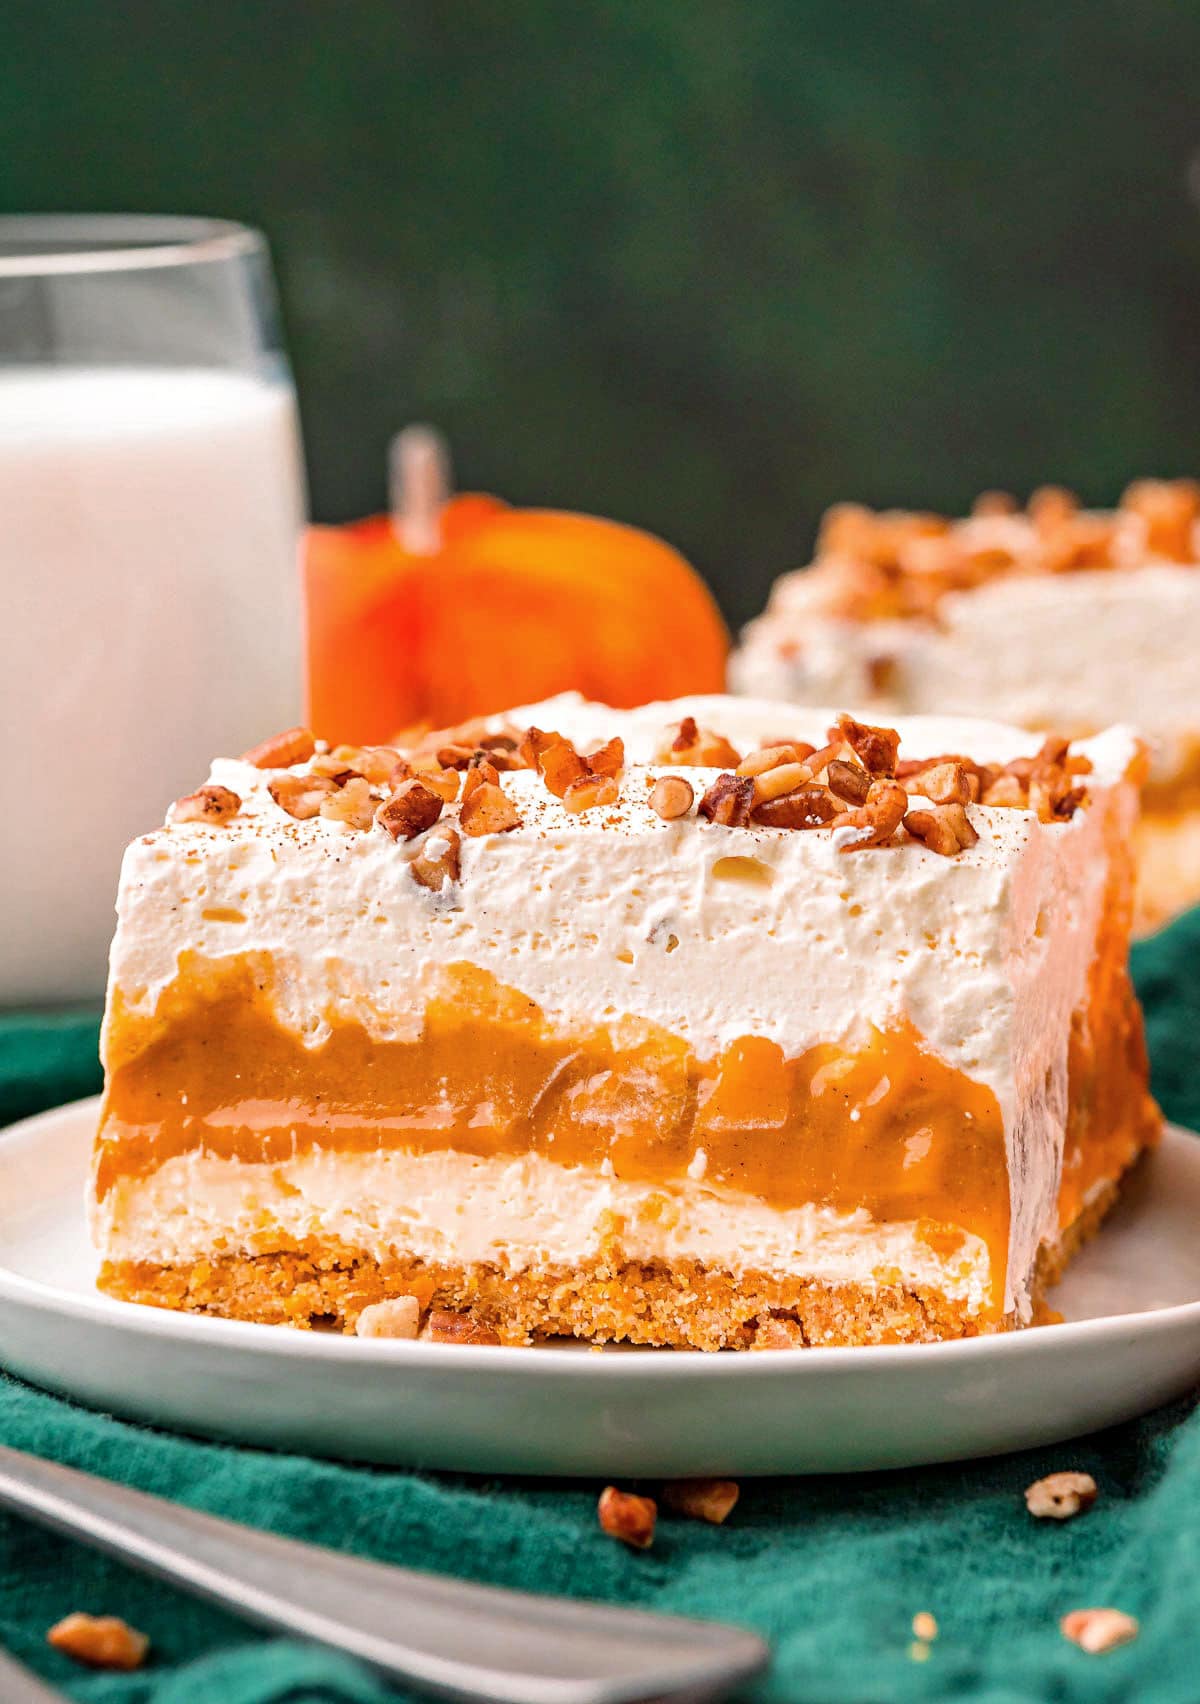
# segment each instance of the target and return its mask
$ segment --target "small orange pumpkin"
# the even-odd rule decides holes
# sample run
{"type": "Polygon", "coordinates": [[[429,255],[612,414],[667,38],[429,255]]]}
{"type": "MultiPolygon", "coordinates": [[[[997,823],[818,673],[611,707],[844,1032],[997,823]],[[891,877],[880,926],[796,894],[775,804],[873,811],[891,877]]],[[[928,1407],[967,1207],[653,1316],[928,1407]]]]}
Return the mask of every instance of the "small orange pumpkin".
{"type": "Polygon", "coordinates": [[[377,516],[341,527],[313,527],[308,533],[306,555],[310,724],[337,741],[383,742],[400,729],[422,723],[440,727],[571,689],[618,706],[722,688],[729,638],[711,593],[682,556],[660,540],[633,527],[581,514],[513,508],[484,493],[445,498],[444,453],[426,428],[411,428],[398,439],[398,516],[377,516]]]}

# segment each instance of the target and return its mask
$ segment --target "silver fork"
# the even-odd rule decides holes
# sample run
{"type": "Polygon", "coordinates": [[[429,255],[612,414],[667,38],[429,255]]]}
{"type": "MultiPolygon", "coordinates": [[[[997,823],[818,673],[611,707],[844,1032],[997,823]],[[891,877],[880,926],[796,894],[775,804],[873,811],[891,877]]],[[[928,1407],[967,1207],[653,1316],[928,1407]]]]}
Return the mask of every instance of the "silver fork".
{"type": "Polygon", "coordinates": [[[0,1698],[7,1704],[65,1704],[64,1695],[40,1680],[24,1665],[0,1648],[0,1698]]]}
{"type": "MultiPolygon", "coordinates": [[[[0,1445],[0,1504],[219,1604],[251,1621],[333,1646],[414,1687],[466,1704],[627,1704],[720,1699],[764,1669],[770,1651],[754,1633],[732,1626],[481,1586],[360,1559],[230,1522],[0,1445]]],[[[55,1695],[26,1687],[28,1704],[46,1704],[55,1695]]],[[[20,1693],[3,1693],[5,1703],[26,1704],[20,1693]]]]}

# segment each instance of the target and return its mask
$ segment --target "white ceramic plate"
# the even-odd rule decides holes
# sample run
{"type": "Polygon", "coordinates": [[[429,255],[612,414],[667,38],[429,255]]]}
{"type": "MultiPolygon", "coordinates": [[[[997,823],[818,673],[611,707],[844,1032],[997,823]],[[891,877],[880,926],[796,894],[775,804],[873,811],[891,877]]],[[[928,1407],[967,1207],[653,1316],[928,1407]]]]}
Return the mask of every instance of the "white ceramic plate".
{"type": "Polygon", "coordinates": [[[185,1315],[112,1301],[94,1290],[95,1259],[84,1228],[84,1186],[98,1103],[91,1099],[55,1110],[0,1132],[0,1363],[24,1378],[104,1410],[169,1427],[254,1444],[374,1462],[487,1472],[647,1476],[787,1474],[874,1469],[993,1454],[1065,1439],[1148,1411],[1200,1382],[1200,1140],[1173,1128],[1101,1234],[1084,1252],[1053,1298],[1069,1322],[1056,1327],[936,1345],[722,1354],[589,1350],[584,1346],[508,1349],[374,1341],[185,1315]]]}

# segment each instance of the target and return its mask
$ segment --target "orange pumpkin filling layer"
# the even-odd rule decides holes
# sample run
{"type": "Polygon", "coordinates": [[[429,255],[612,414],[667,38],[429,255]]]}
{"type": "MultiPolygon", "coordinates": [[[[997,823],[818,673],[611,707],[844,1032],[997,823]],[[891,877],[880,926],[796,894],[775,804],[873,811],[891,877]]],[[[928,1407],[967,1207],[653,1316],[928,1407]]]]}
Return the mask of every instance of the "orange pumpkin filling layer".
{"type": "Polygon", "coordinates": [[[312,1147],[343,1151],[451,1149],[477,1157],[537,1152],[560,1164],[611,1165],[617,1178],[660,1185],[684,1178],[698,1148],[707,1156],[703,1182],[747,1192],[782,1210],[814,1201],[845,1212],[866,1209],[876,1221],[919,1221],[930,1245],[949,1255],[969,1231],[990,1249],[995,1306],[1002,1304],[1009,1229],[1009,1186],[1002,1115],[995,1095],[928,1052],[910,1024],[875,1030],[855,1049],[823,1043],[792,1059],[765,1037],[741,1037],[714,1059],[699,1058],[679,1036],[634,1020],[567,1033],[549,1024],[538,1006],[472,965],[452,965],[413,1040],[375,1040],[357,1023],[334,1023],[326,1041],[311,1049],[278,1022],[270,994],[270,964],[251,958],[209,962],[186,960],[152,1016],[137,1015],[114,1000],[107,1035],[109,1078],[97,1156],[97,1190],[103,1196],[120,1177],[146,1175],[171,1156],[196,1148],[218,1157],[275,1162],[312,1147]]]}

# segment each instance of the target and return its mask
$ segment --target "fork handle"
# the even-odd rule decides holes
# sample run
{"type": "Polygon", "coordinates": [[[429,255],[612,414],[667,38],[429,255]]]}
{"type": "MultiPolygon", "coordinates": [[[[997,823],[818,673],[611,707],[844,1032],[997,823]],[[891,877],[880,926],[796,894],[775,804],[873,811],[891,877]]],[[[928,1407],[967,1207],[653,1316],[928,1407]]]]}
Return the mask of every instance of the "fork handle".
{"type": "Polygon", "coordinates": [[[736,1627],[472,1584],[354,1557],[241,1525],[0,1445],[0,1506],[68,1534],[260,1624],[331,1645],[414,1687],[467,1704],[630,1704],[643,1700],[718,1699],[763,1669],[769,1654],[759,1637],[736,1627]]]}

